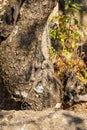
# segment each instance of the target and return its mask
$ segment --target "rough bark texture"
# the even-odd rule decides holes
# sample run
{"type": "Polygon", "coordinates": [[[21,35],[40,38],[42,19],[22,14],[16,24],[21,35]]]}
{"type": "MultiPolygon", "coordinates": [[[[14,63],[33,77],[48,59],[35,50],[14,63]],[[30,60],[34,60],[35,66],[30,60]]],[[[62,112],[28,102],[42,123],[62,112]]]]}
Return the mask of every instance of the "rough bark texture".
{"type": "Polygon", "coordinates": [[[50,63],[48,53],[48,46],[46,42],[42,42],[44,37],[43,36],[44,28],[45,28],[48,17],[53,9],[56,3],[52,0],[40,0],[36,1],[28,0],[27,1],[21,0],[19,2],[15,0],[8,2],[8,6],[5,6],[5,12],[2,18],[1,30],[0,41],[1,39],[0,50],[0,74],[5,86],[13,98],[17,101],[21,101],[23,102],[22,107],[24,109],[28,109],[41,110],[46,107],[51,107],[56,105],[56,103],[61,101],[60,97],[61,93],[61,89],[62,85],[60,81],[55,78],[52,64],[50,63]]]}
{"type": "Polygon", "coordinates": [[[87,130],[87,114],[85,113],[79,112],[65,111],[61,110],[57,111],[51,109],[50,111],[49,109],[47,110],[38,112],[28,111],[1,111],[0,114],[0,130],[87,130]]]}

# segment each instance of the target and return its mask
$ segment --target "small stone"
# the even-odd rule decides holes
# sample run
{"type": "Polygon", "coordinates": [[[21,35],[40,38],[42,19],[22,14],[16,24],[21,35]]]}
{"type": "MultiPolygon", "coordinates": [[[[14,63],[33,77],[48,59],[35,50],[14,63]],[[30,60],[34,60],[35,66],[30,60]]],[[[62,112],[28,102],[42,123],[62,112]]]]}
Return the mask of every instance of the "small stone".
{"type": "Polygon", "coordinates": [[[28,96],[28,93],[24,91],[22,91],[21,94],[24,98],[28,96]]]}
{"type": "Polygon", "coordinates": [[[62,105],[62,103],[58,103],[55,105],[55,109],[60,109],[62,105]]]}
{"type": "Polygon", "coordinates": [[[44,88],[43,87],[41,84],[37,84],[39,85],[35,88],[34,89],[36,93],[43,93],[44,88]]]}

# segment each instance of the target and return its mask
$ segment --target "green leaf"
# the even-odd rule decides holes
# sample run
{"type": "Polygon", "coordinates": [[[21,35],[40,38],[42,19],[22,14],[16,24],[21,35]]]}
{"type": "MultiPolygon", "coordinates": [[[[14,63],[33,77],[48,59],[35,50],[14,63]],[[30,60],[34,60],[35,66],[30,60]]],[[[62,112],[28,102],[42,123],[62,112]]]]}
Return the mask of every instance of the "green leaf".
{"type": "Polygon", "coordinates": [[[72,49],[76,48],[75,47],[75,42],[73,40],[72,42],[71,46],[72,44],[72,49]]]}
{"type": "Polygon", "coordinates": [[[75,17],[74,19],[74,24],[77,25],[78,25],[78,21],[75,17]]]}
{"type": "Polygon", "coordinates": [[[79,11],[81,11],[83,6],[82,5],[82,4],[75,3],[71,5],[72,7],[73,8],[74,8],[79,11]]]}
{"type": "Polygon", "coordinates": [[[82,36],[77,32],[75,32],[75,34],[74,32],[72,36],[74,40],[76,40],[80,38],[82,36]]]}

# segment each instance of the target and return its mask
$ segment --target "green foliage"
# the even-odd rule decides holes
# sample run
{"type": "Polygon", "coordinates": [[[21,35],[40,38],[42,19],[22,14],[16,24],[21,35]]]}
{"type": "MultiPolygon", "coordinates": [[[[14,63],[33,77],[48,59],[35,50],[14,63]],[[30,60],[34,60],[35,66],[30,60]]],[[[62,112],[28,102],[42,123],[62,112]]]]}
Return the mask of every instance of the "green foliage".
{"type": "Polygon", "coordinates": [[[82,38],[82,35],[80,33],[80,26],[78,20],[75,16],[75,10],[80,11],[81,11],[82,7],[82,5],[78,5],[77,3],[72,4],[71,7],[69,5],[71,4],[71,0],[67,0],[65,8],[65,10],[69,9],[69,15],[63,14],[58,15],[60,16],[54,16],[51,20],[50,22],[54,25],[56,19],[57,22],[58,20],[58,24],[55,25],[57,26],[51,26],[50,29],[50,38],[52,39],[61,41],[62,46],[63,48],[64,49],[57,53],[53,47],[50,47],[50,54],[51,59],[54,63],[55,59],[56,56],[57,67],[57,71],[58,69],[57,76],[59,77],[61,76],[62,78],[63,73],[69,69],[73,69],[73,70],[76,74],[78,78],[82,83],[87,84],[87,71],[86,66],[83,60],[78,55],[78,50],[79,44],[82,38]]]}
{"type": "Polygon", "coordinates": [[[66,11],[68,9],[75,9],[77,11],[82,11],[83,7],[83,5],[81,4],[76,3],[72,3],[72,0],[65,0],[65,7],[66,11]]]}

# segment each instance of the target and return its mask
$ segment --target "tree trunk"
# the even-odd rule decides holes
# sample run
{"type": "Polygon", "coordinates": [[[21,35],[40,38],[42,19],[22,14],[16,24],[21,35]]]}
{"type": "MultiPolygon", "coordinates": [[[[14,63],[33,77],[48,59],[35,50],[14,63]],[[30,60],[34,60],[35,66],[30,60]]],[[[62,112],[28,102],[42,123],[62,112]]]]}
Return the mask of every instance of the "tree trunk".
{"type": "Polygon", "coordinates": [[[61,102],[61,93],[62,85],[60,81],[54,76],[54,73],[53,66],[49,59],[49,52],[48,43],[49,42],[44,39],[44,35],[46,32],[46,24],[48,17],[55,6],[56,2],[52,0],[39,0],[35,1],[29,0],[20,0],[19,2],[15,0],[11,2],[8,1],[9,9],[5,6],[5,12],[2,18],[2,23],[0,27],[1,28],[0,39],[1,42],[0,47],[0,61],[1,79],[3,80],[4,84],[11,95],[14,99],[18,101],[22,101],[22,108],[25,109],[41,110],[47,107],[51,107],[55,106],[58,102],[61,102]]]}

